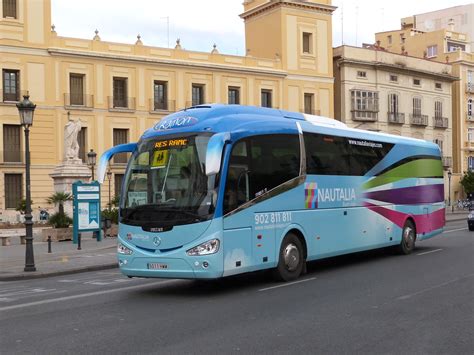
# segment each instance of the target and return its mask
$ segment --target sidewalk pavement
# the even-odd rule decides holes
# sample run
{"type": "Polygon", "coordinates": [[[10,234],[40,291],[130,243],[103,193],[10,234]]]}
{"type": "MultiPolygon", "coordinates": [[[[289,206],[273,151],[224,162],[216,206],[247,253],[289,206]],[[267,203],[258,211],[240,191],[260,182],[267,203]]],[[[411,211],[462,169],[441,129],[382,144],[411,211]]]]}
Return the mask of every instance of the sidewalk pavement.
{"type": "MultiPolygon", "coordinates": [[[[41,228],[34,228],[34,250],[35,264],[37,271],[33,272],[24,272],[25,256],[25,245],[20,245],[20,238],[11,238],[11,246],[0,246],[0,281],[10,281],[62,275],[70,274],[88,271],[103,270],[117,267],[116,248],[117,238],[105,238],[99,243],[92,237],[92,233],[84,233],[81,244],[82,250],[77,250],[77,245],[70,241],[52,242],[52,253],[48,253],[48,243],[40,241],[41,228]]],[[[446,222],[449,222],[467,219],[468,211],[462,210],[446,211],[446,222]]]]}

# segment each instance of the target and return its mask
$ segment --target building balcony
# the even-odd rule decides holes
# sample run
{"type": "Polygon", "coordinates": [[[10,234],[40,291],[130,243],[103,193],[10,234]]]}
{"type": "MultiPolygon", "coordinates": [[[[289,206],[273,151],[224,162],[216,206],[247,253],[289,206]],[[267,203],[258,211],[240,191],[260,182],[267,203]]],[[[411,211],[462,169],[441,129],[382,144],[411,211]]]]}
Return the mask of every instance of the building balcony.
{"type": "Polygon", "coordinates": [[[442,156],[442,164],[444,168],[451,168],[452,166],[452,157],[448,156],[442,156]]]}
{"type": "Polygon", "coordinates": [[[68,109],[76,109],[74,108],[83,109],[92,109],[94,106],[94,97],[93,95],[81,94],[77,94],[65,93],[64,96],[64,107],[68,109]]]}
{"type": "Polygon", "coordinates": [[[351,117],[353,121],[370,122],[374,122],[378,121],[378,111],[366,110],[352,110],[351,113],[351,117]]]}
{"type": "Polygon", "coordinates": [[[465,141],[464,146],[467,150],[472,151],[474,151],[474,141],[465,141]]]}
{"type": "Polygon", "coordinates": [[[467,121],[473,121],[474,123],[474,112],[466,112],[466,116],[465,116],[467,121]]]}
{"type": "Polygon", "coordinates": [[[410,123],[411,125],[422,126],[427,126],[428,124],[428,115],[416,114],[410,114],[410,123]]]}
{"type": "Polygon", "coordinates": [[[175,100],[159,100],[151,99],[149,100],[150,104],[149,106],[150,108],[150,112],[156,112],[165,111],[169,112],[172,111],[172,112],[176,111],[176,107],[175,100]]]}
{"type": "Polygon", "coordinates": [[[433,117],[433,126],[436,128],[441,128],[445,129],[448,128],[448,118],[446,117],[433,117]]]}
{"type": "Polygon", "coordinates": [[[469,93],[474,93],[474,82],[467,82],[466,85],[466,92],[469,93]]]}
{"type": "Polygon", "coordinates": [[[388,121],[389,123],[396,124],[404,124],[405,122],[405,115],[404,113],[394,112],[389,112],[387,113],[388,121]]]}
{"type": "Polygon", "coordinates": [[[108,106],[109,110],[118,111],[134,111],[136,107],[135,101],[136,101],[134,97],[124,97],[126,98],[109,96],[108,99],[108,106]]]}

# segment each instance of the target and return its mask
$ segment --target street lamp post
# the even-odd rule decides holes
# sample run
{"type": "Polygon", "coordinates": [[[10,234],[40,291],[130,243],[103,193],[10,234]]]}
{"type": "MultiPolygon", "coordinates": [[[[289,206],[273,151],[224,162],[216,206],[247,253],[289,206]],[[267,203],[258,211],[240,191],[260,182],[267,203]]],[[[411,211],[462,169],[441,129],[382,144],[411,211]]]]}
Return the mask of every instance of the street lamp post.
{"type": "Polygon", "coordinates": [[[32,126],[35,107],[37,106],[29,100],[29,94],[23,96],[23,100],[16,104],[18,109],[20,118],[21,125],[24,127],[25,137],[25,163],[26,169],[25,173],[26,193],[25,223],[26,235],[25,239],[26,243],[25,258],[25,265],[24,270],[25,272],[36,271],[33,248],[33,224],[32,219],[30,177],[30,162],[29,139],[29,127],[32,126]]]}
{"type": "Polygon", "coordinates": [[[87,153],[87,156],[88,164],[91,168],[92,176],[91,181],[94,181],[94,168],[96,164],[96,159],[97,153],[92,149],[89,150],[91,151],[87,153]]]}
{"type": "Polygon", "coordinates": [[[111,181],[112,173],[110,169],[110,167],[107,172],[107,178],[109,182],[108,187],[108,209],[110,213],[111,211],[111,181]]]}
{"type": "Polygon", "coordinates": [[[452,174],[451,170],[448,170],[448,174],[447,172],[448,178],[448,206],[451,206],[451,180],[452,174]]]}

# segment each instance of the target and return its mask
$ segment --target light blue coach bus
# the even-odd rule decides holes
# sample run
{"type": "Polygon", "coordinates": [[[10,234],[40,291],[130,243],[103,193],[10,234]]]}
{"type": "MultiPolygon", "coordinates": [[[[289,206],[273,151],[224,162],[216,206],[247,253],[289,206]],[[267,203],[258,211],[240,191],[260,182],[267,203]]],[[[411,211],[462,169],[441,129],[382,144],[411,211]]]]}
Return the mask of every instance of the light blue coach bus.
{"type": "Polygon", "coordinates": [[[122,273],[131,277],[198,278],[218,278],[257,270],[273,268],[277,277],[286,281],[296,279],[304,270],[307,261],[370,249],[393,246],[405,255],[411,253],[417,241],[431,237],[442,232],[445,223],[443,174],[439,146],[426,141],[348,128],[345,124],[332,119],[272,109],[231,105],[202,105],[171,114],[144,133],[138,142],[113,147],[102,155],[98,169],[99,181],[103,181],[108,162],[115,153],[131,153],[121,193],[118,245],[118,260],[122,273]]]}

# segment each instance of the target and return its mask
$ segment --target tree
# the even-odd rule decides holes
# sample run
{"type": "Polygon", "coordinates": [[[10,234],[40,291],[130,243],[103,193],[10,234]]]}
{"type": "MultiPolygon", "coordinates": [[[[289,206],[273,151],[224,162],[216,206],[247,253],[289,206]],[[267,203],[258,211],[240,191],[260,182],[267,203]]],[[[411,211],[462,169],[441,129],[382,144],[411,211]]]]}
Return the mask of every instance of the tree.
{"type": "Polygon", "coordinates": [[[474,172],[470,171],[466,171],[468,172],[465,172],[461,180],[460,179],[460,183],[463,187],[466,193],[466,194],[470,194],[474,193],[474,172]]]}
{"type": "Polygon", "coordinates": [[[60,214],[64,214],[64,202],[69,201],[73,199],[73,197],[70,193],[64,192],[56,192],[47,199],[47,202],[51,204],[58,205],[59,212],[60,214]]]}

